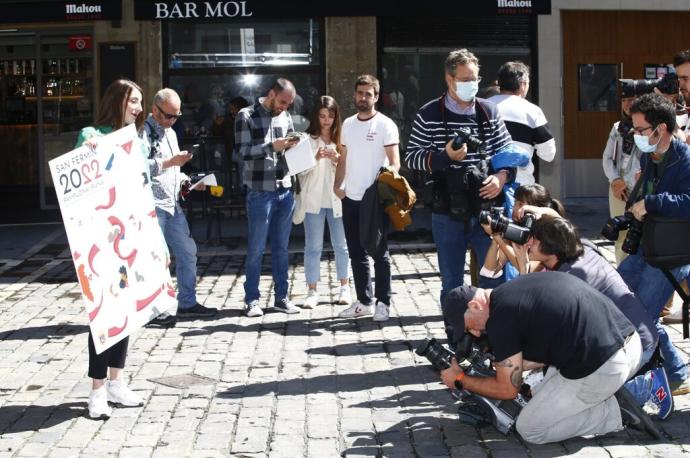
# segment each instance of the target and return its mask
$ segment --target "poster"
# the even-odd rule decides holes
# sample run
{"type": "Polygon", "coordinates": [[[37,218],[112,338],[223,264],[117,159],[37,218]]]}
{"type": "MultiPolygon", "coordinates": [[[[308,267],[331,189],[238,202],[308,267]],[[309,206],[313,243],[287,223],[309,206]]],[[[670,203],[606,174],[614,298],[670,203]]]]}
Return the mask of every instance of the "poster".
{"type": "Polygon", "coordinates": [[[96,350],[99,354],[141,327],[163,311],[174,311],[177,305],[176,296],[169,271],[170,257],[156,217],[155,207],[141,142],[133,124],[98,139],[96,150],[83,146],[50,161],[49,165],[64,223],[96,350]]]}

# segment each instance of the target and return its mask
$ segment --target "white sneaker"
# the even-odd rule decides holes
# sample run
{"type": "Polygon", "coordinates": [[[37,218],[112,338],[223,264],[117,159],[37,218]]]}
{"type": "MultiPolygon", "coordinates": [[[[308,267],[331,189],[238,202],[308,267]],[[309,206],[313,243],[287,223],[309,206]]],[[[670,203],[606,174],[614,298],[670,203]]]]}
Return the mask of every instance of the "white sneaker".
{"type": "Polygon", "coordinates": [[[88,402],[88,414],[91,419],[107,419],[112,415],[112,410],[108,404],[108,398],[106,388],[107,387],[103,386],[101,388],[91,391],[88,402]]]}
{"type": "Polygon", "coordinates": [[[351,296],[350,289],[348,285],[345,285],[340,287],[339,294],[337,302],[337,304],[342,305],[347,305],[351,304],[352,301],[351,296]]]}
{"type": "Polygon", "coordinates": [[[122,380],[113,380],[106,382],[107,401],[121,407],[134,407],[143,406],[144,403],[141,397],[128,388],[128,387],[122,380]]]}
{"type": "Polygon", "coordinates": [[[389,320],[389,306],[381,302],[377,301],[375,308],[375,312],[373,316],[373,321],[381,322],[389,320]]]}
{"type": "Polygon", "coordinates": [[[303,304],[303,308],[307,309],[311,309],[317,306],[319,302],[320,298],[319,297],[319,293],[314,289],[309,289],[306,299],[305,299],[303,304]]]}
{"type": "Polygon", "coordinates": [[[249,303],[245,305],[245,315],[249,317],[256,317],[263,316],[263,312],[260,306],[259,307],[259,302],[258,300],[254,300],[249,303]]]}
{"type": "Polygon", "coordinates": [[[339,318],[348,318],[369,315],[373,313],[373,305],[366,305],[356,302],[348,308],[339,313],[339,318]]]}

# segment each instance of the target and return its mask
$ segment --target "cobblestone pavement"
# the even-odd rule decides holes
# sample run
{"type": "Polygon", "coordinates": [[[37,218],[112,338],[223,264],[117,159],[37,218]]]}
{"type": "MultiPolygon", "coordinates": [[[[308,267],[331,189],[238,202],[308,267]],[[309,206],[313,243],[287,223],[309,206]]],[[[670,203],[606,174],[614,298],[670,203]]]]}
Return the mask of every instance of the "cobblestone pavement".
{"type": "MultiPolygon", "coordinates": [[[[390,321],[376,324],[370,318],[334,319],[341,307],[331,305],[336,289],[329,290],[321,283],[322,302],[318,307],[290,316],[268,310],[263,318],[242,317],[243,252],[201,251],[199,261],[199,301],[220,308],[217,318],[182,322],[172,329],[144,329],[131,339],[126,371],[132,387],[147,400],[142,408],[116,409],[109,421],[92,421],[84,416],[90,384],[87,378],[87,325],[73,268],[64,245],[48,237],[20,257],[0,261],[0,457],[13,456],[233,457],[302,457],[361,456],[442,457],[598,456],[625,457],[651,456],[670,457],[690,452],[690,400],[676,397],[676,411],[668,421],[659,424],[670,439],[657,443],[636,432],[625,431],[594,439],[578,439],[546,446],[528,446],[515,435],[503,436],[490,427],[478,429],[459,424],[454,403],[426,361],[413,353],[422,338],[444,335],[437,297],[440,287],[435,252],[428,247],[398,248],[392,253],[394,297],[390,321]],[[151,382],[150,378],[191,373],[212,379],[212,383],[179,390],[151,382]]],[[[301,254],[291,254],[291,295],[301,305],[305,292],[301,254]]],[[[323,260],[322,273],[336,286],[334,261],[331,254],[323,260]]],[[[675,327],[671,334],[687,354],[689,346],[675,327]]],[[[271,290],[270,276],[262,276],[261,292],[271,290]]],[[[272,304],[272,297],[263,297],[264,304],[272,304]]]]}

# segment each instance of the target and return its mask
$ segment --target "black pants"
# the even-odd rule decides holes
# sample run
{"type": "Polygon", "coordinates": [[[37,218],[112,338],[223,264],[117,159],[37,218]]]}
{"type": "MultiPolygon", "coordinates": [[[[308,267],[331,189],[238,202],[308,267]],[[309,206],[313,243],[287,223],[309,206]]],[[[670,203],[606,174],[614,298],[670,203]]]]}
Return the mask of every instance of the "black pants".
{"type": "MultiPolygon", "coordinates": [[[[342,200],[343,214],[343,221],[357,298],[359,302],[365,305],[370,305],[374,303],[372,292],[372,282],[370,273],[369,258],[365,250],[360,243],[360,224],[367,224],[366,220],[360,223],[360,201],[355,201],[346,197],[342,200]]],[[[387,230],[384,231],[379,250],[374,257],[375,283],[375,299],[390,306],[391,288],[391,269],[387,241],[387,230]]],[[[387,223],[387,215],[382,216],[387,223]]]]}
{"type": "Polygon", "coordinates": [[[93,337],[90,330],[88,337],[89,361],[88,377],[95,379],[105,379],[107,375],[107,369],[110,367],[123,369],[125,364],[129,338],[127,337],[120,341],[101,353],[100,355],[96,353],[93,337]]]}

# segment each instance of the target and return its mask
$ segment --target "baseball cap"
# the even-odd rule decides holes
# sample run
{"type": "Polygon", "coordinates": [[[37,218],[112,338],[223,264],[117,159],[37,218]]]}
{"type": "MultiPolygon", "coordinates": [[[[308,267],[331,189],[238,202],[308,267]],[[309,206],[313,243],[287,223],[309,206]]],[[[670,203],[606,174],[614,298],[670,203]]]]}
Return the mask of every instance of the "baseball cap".
{"type": "Polygon", "coordinates": [[[452,344],[455,345],[463,336],[465,332],[464,314],[468,307],[469,301],[473,299],[477,291],[476,287],[469,285],[463,285],[450,291],[443,301],[442,307],[443,315],[447,324],[447,333],[450,337],[452,334],[452,344]]]}

